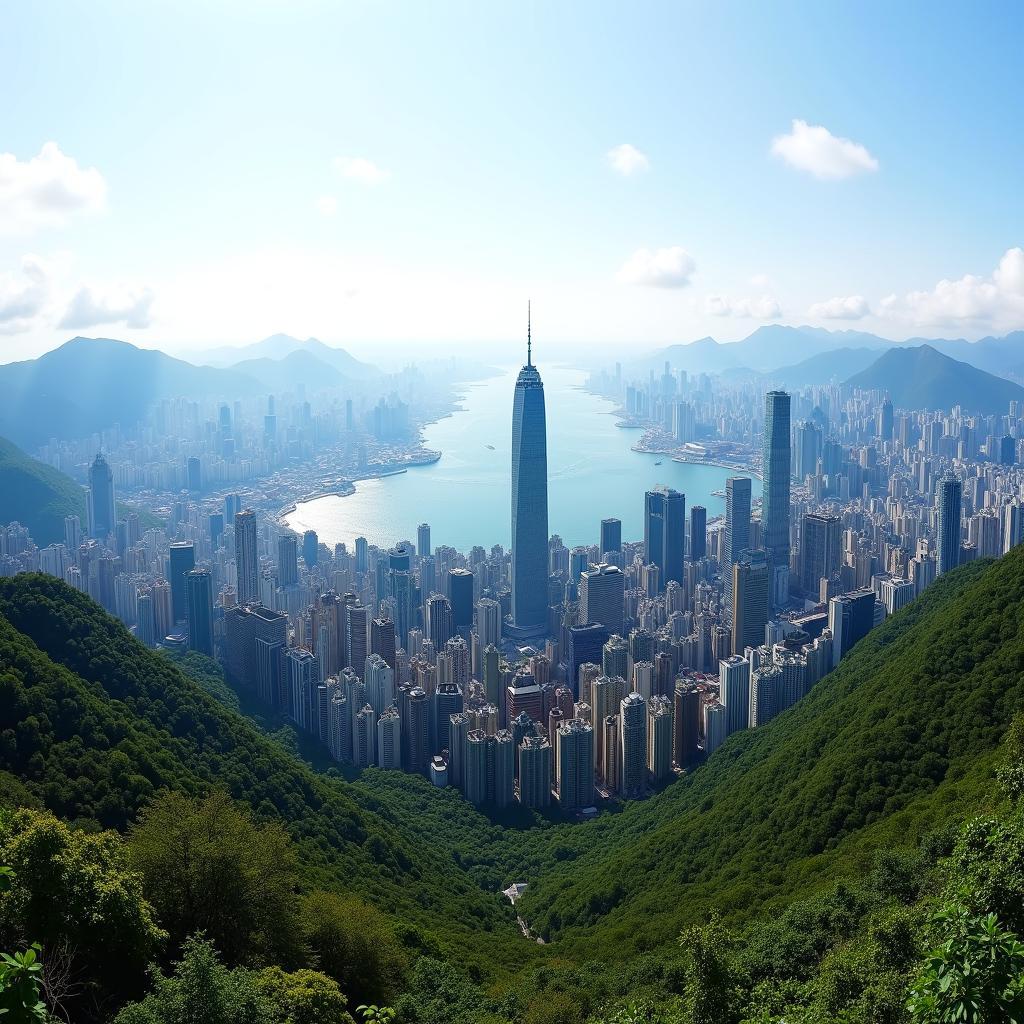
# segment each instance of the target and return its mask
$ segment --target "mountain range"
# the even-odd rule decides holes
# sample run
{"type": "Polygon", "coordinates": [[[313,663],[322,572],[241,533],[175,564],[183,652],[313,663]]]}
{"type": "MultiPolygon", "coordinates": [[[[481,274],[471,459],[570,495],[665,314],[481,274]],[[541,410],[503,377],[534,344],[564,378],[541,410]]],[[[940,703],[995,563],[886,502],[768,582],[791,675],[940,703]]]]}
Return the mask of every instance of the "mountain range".
{"type": "Polygon", "coordinates": [[[278,333],[251,344],[239,347],[227,346],[198,352],[187,358],[198,365],[240,368],[257,360],[282,361],[300,355],[297,365],[313,366],[313,359],[332,368],[340,376],[351,379],[359,379],[377,376],[381,373],[375,366],[358,360],[345,350],[328,345],[313,337],[302,340],[283,333],[278,333]]]}
{"type": "Polygon", "coordinates": [[[243,360],[234,366],[200,365],[114,339],[76,337],[37,358],[0,365],[0,433],[24,447],[37,447],[52,438],[65,439],[86,437],[119,424],[127,426],[141,420],[154,402],[181,397],[231,399],[261,394],[271,389],[306,386],[309,390],[342,386],[378,375],[377,369],[352,358],[348,353],[313,340],[303,343],[277,335],[248,348],[234,350],[243,360]]]}
{"type": "Polygon", "coordinates": [[[867,367],[847,380],[846,385],[867,390],[875,389],[887,392],[895,407],[906,409],[948,410],[959,404],[967,413],[994,415],[1007,413],[1012,400],[1024,408],[1024,387],[942,353],[929,344],[912,347],[893,348],[885,352],[867,367]]]}
{"type": "MultiPolygon", "coordinates": [[[[720,343],[708,336],[688,344],[674,344],[651,352],[627,364],[631,371],[658,372],[667,360],[674,367],[693,373],[733,373],[740,370],[766,375],[773,375],[801,365],[812,359],[822,360],[815,370],[820,374],[828,369],[827,358],[831,354],[845,353],[844,359],[849,360],[851,350],[882,352],[891,349],[918,347],[925,343],[943,354],[999,376],[1024,378],[1024,331],[1016,331],[1001,337],[986,337],[972,343],[964,339],[930,339],[917,337],[898,342],[865,332],[850,330],[833,331],[809,326],[766,325],[757,329],[747,337],[735,343],[720,343]]],[[[840,381],[845,375],[837,373],[811,382],[825,383],[834,378],[840,381]]]]}

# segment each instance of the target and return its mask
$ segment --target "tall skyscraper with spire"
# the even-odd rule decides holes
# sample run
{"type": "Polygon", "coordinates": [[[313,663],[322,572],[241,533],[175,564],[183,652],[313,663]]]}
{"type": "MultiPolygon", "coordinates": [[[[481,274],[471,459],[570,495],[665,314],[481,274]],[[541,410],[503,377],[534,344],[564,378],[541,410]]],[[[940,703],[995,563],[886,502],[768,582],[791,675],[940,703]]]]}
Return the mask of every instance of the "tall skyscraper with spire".
{"type": "Polygon", "coordinates": [[[546,437],[546,421],[543,383],[537,369],[532,363],[532,332],[528,305],[528,357],[516,380],[513,405],[511,482],[512,500],[511,528],[512,540],[511,590],[511,635],[521,637],[543,635],[547,624],[548,520],[546,437]]]}
{"type": "Polygon", "coordinates": [[[770,602],[774,606],[784,605],[788,600],[789,592],[791,457],[790,417],[791,397],[785,391],[771,391],[766,394],[764,443],[763,448],[763,499],[762,503],[763,543],[768,555],[771,572],[770,602]]]}

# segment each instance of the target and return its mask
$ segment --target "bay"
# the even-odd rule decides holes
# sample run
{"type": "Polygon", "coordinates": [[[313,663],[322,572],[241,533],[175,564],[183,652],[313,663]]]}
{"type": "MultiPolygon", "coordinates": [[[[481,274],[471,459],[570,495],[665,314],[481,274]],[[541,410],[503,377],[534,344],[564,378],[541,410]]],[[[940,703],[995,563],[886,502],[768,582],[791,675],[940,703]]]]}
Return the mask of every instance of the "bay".
{"type": "MultiPolygon", "coordinates": [[[[285,519],[294,531],[315,530],[321,541],[331,545],[344,541],[351,551],[356,537],[363,536],[371,543],[386,548],[401,540],[415,540],[417,523],[430,523],[433,546],[445,544],[466,552],[473,546],[510,545],[510,463],[512,405],[517,367],[485,381],[465,385],[460,410],[424,429],[424,444],[443,453],[439,462],[387,477],[356,482],[354,495],[325,495],[300,504],[285,519]]],[[[631,451],[641,432],[617,427],[612,402],[583,390],[585,372],[557,365],[540,369],[545,383],[549,478],[549,530],[570,546],[598,543],[600,519],[612,516],[622,519],[624,541],[643,538],[644,491],[664,484],[686,493],[687,509],[697,503],[707,507],[709,519],[724,512],[724,498],[713,495],[736,471],[721,467],[673,462],[670,457],[631,451]]],[[[754,496],[760,496],[760,480],[753,479],[754,496]]]]}

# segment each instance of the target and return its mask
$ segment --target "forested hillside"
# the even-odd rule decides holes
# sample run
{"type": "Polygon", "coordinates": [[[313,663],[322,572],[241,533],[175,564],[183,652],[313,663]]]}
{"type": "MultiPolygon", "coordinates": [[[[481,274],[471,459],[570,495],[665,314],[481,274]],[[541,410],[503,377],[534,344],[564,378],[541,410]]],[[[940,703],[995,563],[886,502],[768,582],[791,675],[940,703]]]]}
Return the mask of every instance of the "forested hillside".
{"type": "MultiPolygon", "coordinates": [[[[74,848],[74,863],[93,862],[123,890],[117,928],[128,930],[120,974],[108,976],[94,955],[88,962],[107,1011],[77,999],[74,1018],[92,1022],[144,991],[144,962],[159,963],[167,992],[186,990],[198,980],[279,1009],[302,987],[344,1014],[344,995],[392,1001],[403,1024],[576,1023],[586,1020],[741,1021],[750,1006],[794,1020],[825,1020],[820,1007],[860,1007],[849,1021],[906,1020],[906,990],[938,925],[928,925],[936,893],[954,877],[945,859],[963,822],[996,805],[992,781],[999,745],[1024,698],[1024,553],[1019,549],[995,563],[974,563],[944,577],[920,599],[874,632],[802,702],[763,729],[734,736],[705,764],[657,795],[580,825],[526,816],[509,827],[474,810],[458,793],[407,775],[372,770],[353,781],[316,771],[239,711],[213,663],[175,662],[144,647],[86,596],[47,576],[21,575],[0,582],[0,803],[37,808],[0,819],[0,851],[26,891],[14,901],[0,893],[0,936],[9,946],[37,936],[51,951],[84,923],[31,891],[53,848],[74,848]],[[499,890],[514,879],[530,883],[520,911],[544,946],[523,936],[499,890]],[[698,1016],[687,1001],[720,989],[731,1001],[719,1016],[698,1016]],[[722,984],[700,982],[704,947],[721,951],[722,984]],[[177,851],[188,846],[206,857],[222,884],[182,864],[177,851]],[[831,972],[840,950],[877,960],[844,962],[840,978],[831,972]],[[97,827],[123,835],[78,848],[97,827]],[[258,878],[259,904],[233,878],[258,878]],[[319,967],[325,972],[302,982],[295,973],[319,967]],[[260,975],[269,962],[287,975],[260,975]],[[212,947],[188,938],[202,929],[212,947]],[[224,891],[225,907],[204,896],[224,891]]],[[[167,1023],[156,994],[118,1024],[167,1023]]]]}
{"type": "Polygon", "coordinates": [[[748,920],[765,908],[841,876],[862,870],[876,847],[912,843],[927,831],[971,812],[984,790],[993,752],[1024,698],[1024,550],[1016,549],[1000,561],[969,564],[936,582],[922,597],[875,630],[800,703],[762,729],[734,734],[706,765],[650,801],[629,804],[622,813],[536,843],[523,913],[540,934],[570,942],[577,936],[591,951],[597,942],[622,954],[659,946],[713,909],[735,922],[748,920]]]}

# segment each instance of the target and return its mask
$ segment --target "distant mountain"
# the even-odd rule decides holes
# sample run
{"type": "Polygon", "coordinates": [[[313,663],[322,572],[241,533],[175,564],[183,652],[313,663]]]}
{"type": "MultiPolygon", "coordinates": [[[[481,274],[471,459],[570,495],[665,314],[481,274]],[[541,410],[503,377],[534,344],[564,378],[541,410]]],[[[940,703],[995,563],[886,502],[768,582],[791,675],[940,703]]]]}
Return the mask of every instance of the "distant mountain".
{"type": "Polygon", "coordinates": [[[897,347],[885,352],[868,367],[846,380],[848,385],[868,390],[875,389],[887,391],[895,406],[906,409],[949,409],[958,404],[971,413],[998,414],[1008,412],[1010,401],[1024,402],[1024,388],[1012,382],[945,355],[929,344],[915,347],[897,347]]]}
{"type": "Polygon", "coordinates": [[[352,382],[352,378],[346,377],[343,373],[308,350],[297,350],[280,359],[266,358],[247,359],[234,365],[233,370],[259,381],[268,389],[293,388],[302,384],[310,391],[326,388],[341,387],[352,382]]]}
{"type": "Polygon", "coordinates": [[[77,337],[36,359],[0,365],[0,433],[29,448],[52,438],[80,438],[121,423],[127,425],[137,422],[155,400],[185,396],[193,398],[208,396],[236,397],[264,390],[257,381],[233,370],[196,366],[154,350],[141,349],[124,341],[77,337]]]}
{"type": "Polygon", "coordinates": [[[14,520],[27,527],[37,545],[42,546],[62,541],[64,537],[64,517],[71,515],[78,515],[84,527],[86,520],[85,489],[69,477],[55,468],[31,458],[8,440],[0,437],[0,524],[5,525],[14,520]]]}
{"type": "MultiPolygon", "coordinates": [[[[823,383],[842,374],[832,370],[824,377],[816,376],[828,366],[828,355],[855,350],[883,351],[892,348],[916,348],[926,344],[943,354],[998,376],[1024,379],[1024,331],[1013,332],[1003,337],[987,337],[975,342],[959,339],[912,338],[906,341],[893,341],[870,333],[852,330],[832,331],[823,328],[774,324],[760,327],[742,341],[721,344],[709,336],[687,344],[674,344],[647,354],[628,364],[633,373],[660,373],[666,360],[674,368],[693,373],[723,374],[741,369],[776,376],[803,363],[808,363],[806,384],[823,383]],[[817,364],[808,362],[817,356],[827,357],[817,364]]],[[[848,376],[862,368],[846,362],[845,372],[848,376]]],[[[791,386],[803,386],[795,382],[791,386]]]]}
{"type": "Polygon", "coordinates": [[[909,339],[905,344],[912,346],[927,344],[943,354],[970,364],[985,371],[1001,376],[1024,378],[1024,331],[1016,331],[1001,337],[988,336],[972,343],[964,339],[935,339],[917,338],[909,339]]]}
{"type": "Polygon", "coordinates": [[[817,354],[791,366],[786,366],[770,372],[765,376],[787,388],[798,389],[812,385],[843,381],[871,365],[879,356],[878,349],[862,348],[842,348],[817,354]]]}
{"type": "Polygon", "coordinates": [[[297,353],[316,358],[344,377],[350,379],[360,379],[380,375],[379,368],[359,360],[343,349],[330,346],[313,337],[303,340],[279,333],[252,344],[239,347],[227,346],[195,353],[190,361],[198,365],[233,367],[256,360],[283,360],[297,353]]]}
{"type": "Polygon", "coordinates": [[[798,327],[774,324],[760,327],[745,339],[734,343],[720,343],[709,336],[689,344],[675,344],[651,353],[636,362],[632,368],[658,372],[667,360],[675,369],[684,369],[692,373],[719,373],[743,367],[763,374],[820,354],[854,347],[878,350],[892,346],[893,342],[875,335],[854,331],[833,331],[808,326],[798,327]]]}

